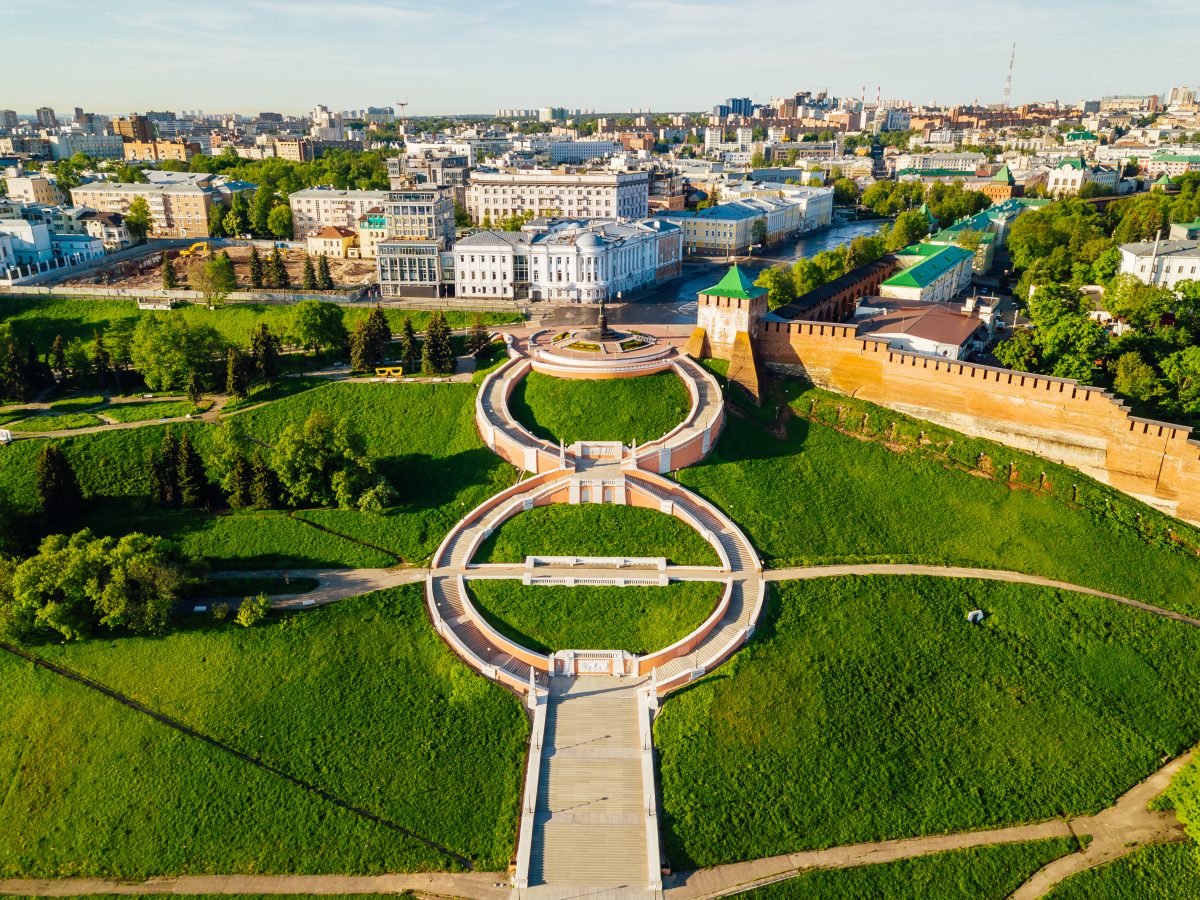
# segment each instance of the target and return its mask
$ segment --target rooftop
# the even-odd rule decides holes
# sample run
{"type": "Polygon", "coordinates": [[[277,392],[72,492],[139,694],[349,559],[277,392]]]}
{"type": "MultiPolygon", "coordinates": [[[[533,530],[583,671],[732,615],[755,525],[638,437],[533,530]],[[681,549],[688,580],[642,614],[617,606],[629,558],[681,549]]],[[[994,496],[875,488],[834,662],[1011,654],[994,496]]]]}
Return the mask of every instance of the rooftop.
{"type": "Polygon", "coordinates": [[[740,269],[735,263],[718,284],[702,291],[700,293],[711,296],[740,299],[750,299],[760,297],[768,293],[767,289],[756,287],[740,269]]]}
{"type": "Polygon", "coordinates": [[[918,338],[941,344],[963,345],[985,324],[976,316],[942,304],[924,304],[919,306],[901,308],[871,317],[858,324],[856,336],[868,336],[884,339],[890,336],[905,336],[918,338]]]}
{"type": "MultiPolygon", "coordinates": [[[[1157,257],[1178,255],[1183,256],[1200,256],[1200,240],[1162,240],[1157,243],[1157,257]]],[[[1119,249],[1138,257],[1149,256],[1155,253],[1155,241],[1148,241],[1121,245],[1119,249]]]]}
{"type": "Polygon", "coordinates": [[[973,260],[974,254],[970,251],[957,246],[940,246],[940,252],[935,254],[887,279],[882,284],[899,287],[925,287],[959,265],[965,260],[973,260]]]}

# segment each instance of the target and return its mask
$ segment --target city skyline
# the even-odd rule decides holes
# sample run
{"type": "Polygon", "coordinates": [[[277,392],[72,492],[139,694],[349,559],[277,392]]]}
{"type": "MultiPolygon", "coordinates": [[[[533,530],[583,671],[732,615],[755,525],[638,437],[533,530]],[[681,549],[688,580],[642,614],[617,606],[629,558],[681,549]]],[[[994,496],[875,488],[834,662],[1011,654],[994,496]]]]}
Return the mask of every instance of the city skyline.
{"type": "Polygon", "coordinates": [[[818,21],[817,11],[753,0],[735,7],[675,0],[589,0],[573,5],[449,2],[435,9],[399,0],[348,3],[335,8],[307,0],[216,1],[203,10],[175,0],[147,9],[126,1],[82,8],[65,0],[52,0],[7,14],[15,33],[35,33],[47,15],[69,16],[72,27],[55,31],[54,47],[95,64],[106,54],[125,62],[128,79],[83,79],[76,65],[40,66],[48,48],[39,41],[19,42],[12,48],[14,67],[39,65],[39,79],[22,79],[4,88],[0,106],[28,113],[40,106],[111,113],[168,108],[251,113],[266,109],[298,115],[320,102],[336,109],[388,106],[407,98],[409,115],[489,114],[502,107],[571,106],[612,113],[635,109],[704,111],[727,96],[749,96],[759,102],[798,90],[828,90],[836,96],[874,98],[879,87],[884,99],[949,104],[1001,102],[1011,43],[1017,40],[1012,105],[1033,101],[1094,99],[1106,93],[1163,93],[1173,85],[1200,81],[1185,31],[1161,28],[1172,7],[1162,0],[1150,2],[1141,16],[1117,29],[1108,25],[1123,8],[1114,3],[999,3],[987,16],[994,26],[977,36],[962,38],[959,17],[917,15],[888,3],[868,2],[860,20],[873,23],[870,32],[831,42],[826,35],[845,26],[818,21]],[[1154,45],[1153,65],[1122,47],[1154,45]],[[728,53],[753,54],[753,65],[724,65],[728,53]],[[571,46],[585,44],[597,59],[580,59],[571,46]],[[1093,65],[1067,61],[1085,51],[1093,65]],[[139,64],[154,77],[132,78],[139,64]],[[200,53],[180,52],[192,41],[200,53]]]}

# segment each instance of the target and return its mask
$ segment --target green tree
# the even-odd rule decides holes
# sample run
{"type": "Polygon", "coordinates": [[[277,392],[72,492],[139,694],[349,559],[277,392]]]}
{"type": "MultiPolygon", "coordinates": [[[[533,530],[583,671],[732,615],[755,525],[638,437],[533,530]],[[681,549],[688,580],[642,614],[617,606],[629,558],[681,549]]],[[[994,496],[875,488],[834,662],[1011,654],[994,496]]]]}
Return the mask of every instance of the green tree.
{"type": "Polygon", "coordinates": [[[852,179],[844,177],[837,177],[833,184],[833,194],[835,204],[848,206],[855,204],[858,198],[858,188],[856,182],[852,179]]]}
{"type": "Polygon", "coordinates": [[[179,444],[173,429],[169,427],[164,431],[159,448],[151,451],[148,466],[151,484],[158,502],[163,506],[169,508],[178,507],[180,500],[180,490],[178,466],[179,444]]]}
{"type": "Polygon", "coordinates": [[[239,606],[236,614],[235,621],[244,627],[251,627],[264,620],[270,611],[271,601],[265,593],[261,593],[255,596],[245,598],[239,606]]]}
{"type": "Polygon", "coordinates": [[[249,206],[248,217],[250,231],[256,237],[266,237],[270,234],[269,217],[270,213],[278,202],[278,198],[271,185],[260,185],[255,191],[249,206]]]}
{"type": "Polygon", "coordinates": [[[328,258],[323,252],[318,258],[317,281],[317,286],[322,290],[333,290],[335,286],[331,276],[328,258]]]}
{"type": "Polygon", "coordinates": [[[467,335],[466,347],[469,352],[473,354],[478,354],[490,344],[491,338],[488,330],[483,324],[481,316],[476,314],[467,335]]]}
{"type": "Polygon", "coordinates": [[[232,261],[227,254],[220,254],[206,261],[200,261],[194,264],[189,271],[189,284],[195,290],[200,291],[208,305],[218,305],[228,294],[236,289],[236,277],[232,261]]]}
{"type": "Polygon", "coordinates": [[[386,315],[378,303],[366,319],[365,328],[369,345],[369,360],[372,366],[381,364],[385,357],[392,338],[392,333],[386,315]]]}
{"type": "Polygon", "coordinates": [[[61,334],[57,334],[54,339],[51,349],[51,368],[53,373],[59,380],[63,380],[67,377],[68,371],[65,348],[66,342],[61,334]]]}
{"type": "Polygon", "coordinates": [[[471,224],[470,215],[462,205],[456,202],[454,208],[455,228],[469,228],[471,224]]]}
{"type": "Polygon", "coordinates": [[[928,234],[928,222],[923,213],[915,210],[900,213],[893,223],[886,239],[886,246],[889,251],[898,250],[920,240],[928,234]]]}
{"type": "Polygon", "coordinates": [[[331,302],[318,300],[302,300],[293,309],[290,331],[293,338],[301,347],[314,352],[330,349],[340,349],[346,345],[347,335],[344,323],[344,313],[342,308],[331,302]]]}
{"type": "Polygon", "coordinates": [[[360,319],[355,326],[348,339],[350,367],[354,372],[367,372],[373,367],[369,359],[369,343],[365,323],[360,319]]]}
{"type": "Polygon", "coordinates": [[[1011,338],[998,344],[994,350],[994,354],[999,362],[1007,368],[1027,372],[1037,371],[1038,359],[1038,348],[1032,332],[1027,330],[1021,330],[1014,333],[1011,338]]]}
{"type": "Polygon", "coordinates": [[[271,331],[267,323],[263,322],[251,333],[251,354],[253,358],[254,367],[259,377],[264,381],[270,383],[277,377],[279,369],[280,347],[280,340],[271,331]]]}
{"type": "Polygon", "coordinates": [[[765,244],[767,236],[767,225],[764,218],[759,218],[754,221],[752,228],[752,235],[751,239],[754,244],[760,245],[765,244]]]}
{"type": "Polygon", "coordinates": [[[249,268],[249,276],[250,286],[254,289],[262,289],[264,282],[264,275],[262,259],[256,246],[252,246],[250,251],[249,268]]]}
{"type": "Polygon", "coordinates": [[[1161,324],[1163,317],[1175,306],[1175,297],[1171,289],[1145,284],[1132,275],[1117,275],[1109,285],[1104,296],[1104,305],[1111,314],[1123,319],[1141,330],[1151,329],[1161,324]]]}
{"type": "Polygon", "coordinates": [[[375,470],[374,465],[366,454],[363,438],[344,420],[336,420],[320,410],[313,412],[302,425],[291,424],[285,427],[276,442],[273,457],[273,467],[283,489],[292,505],[314,504],[321,506],[337,505],[342,508],[363,508],[363,502],[372,503],[379,489],[391,496],[391,487],[375,470]]]}
{"type": "Polygon", "coordinates": [[[453,351],[450,329],[443,313],[439,311],[432,315],[427,327],[426,338],[422,346],[422,371],[426,374],[452,374],[456,366],[456,361],[453,351]]]}
{"type": "Polygon", "coordinates": [[[128,209],[124,216],[124,223],[135,243],[139,243],[145,239],[151,228],[152,222],[148,201],[143,197],[138,195],[131,201],[128,209]]]}
{"type": "Polygon", "coordinates": [[[1163,390],[1155,370],[1145,362],[1140,353],[1133,351],[1121,355],[1117,360],[1114,379],[1114,390],[1118,393],[1140,401],[1147,402],[1162,394],[1163,390]]]}
{"type": "Polygon", "coordinates": [[[82,496],[74,470],[68,458],[57,443],[45,443],[39,449],[35,464],[35,481],[37,494],[44,514],[49,521],[60,524],[70,521],[81,510],[82,496]]]}
{"type": "Polygon", "coordinates": [[[195,406],[199,405],[203,392],[203,384],[199,373],[194,370],[189,373],[185,392],[190,402],[195,406]]]}
{"type": "Polygon", "coordinates": [[[107,538],[104,570],[107,577],[101,590],[93,596],[95,610],[101,624],[111,628],[123,628],[135,633],[164,634],[188,579],[188,565],[176,547],[164,538],[134,532],[121,537],[113,547],[107,538]]]}
{"type": "Polygon", "coordinates": [[[307,252],[304,256],[302,275],[302,288],[307,291],[314,291],[317,287],[317,279],[313,264],[312,258],[307,252]]]}
{"type": "Polygon", "coordinates": [[[796,296],[795,283],[793,279],[791,269],[785,264],[765,268],[754,282],[756,286],[766,288],[768,292],[768,305],[772,310],[777,309],[795,300],[796,296]]]}
{"type": "Polygon", "coordinates": [[[1180,409],[1191,414],[1200,413],[1200,346],[1190,346],[1164,357],[1161,363],[1163,375],[1170,388],[1173,399],[1180,409]]]}
{"type": "Polygon", "coordinates": [[[176,466],[179,482],[179,503],[186,508],[198,508],[206,504],[208,496],[208,482],[203,462],[193,446],[186,429],[180,438],[177,449],[176,466]]]}
{"type": "Polygon", "coordinates": [[[955,238],[955,244],[960,247],[974,252],[978,250],[983,240],[983,232],[972,229],[960,229],[955,238]]]}
{"type": "Polygon", "coordinates": [[[273,509],[278,505],[280,489],[277,475],[268,463],[261,451],[256,450],[251,461],[251,507],[258,509],[273,509]]]}
{"type": "Polygon", "coordinates": [[[227,349],[226,362],[226,392],[236,400],[244,400],[248,393],[253,366],[253,362],[249,360],[236,348],[232,347],[227,349]]]}
{"type": "Polygon", "coordinates": [[[292,213],[290,207],[284,203],[273,207],[268,216],[267,225],[269,233],[279,239],[287,240],[293,238],[293,226],[292,213]]]}
{"type": "Polygon", "coordinates": [[[218,359],[224,357],[224,343],[214,329],[205,325],[190,326],[179,310],[164,314],[139,317],[130,346],[130,357],[134,366],[142,375],[151,391],[180,390],[186,385],[191,373],[206,370],[218,359]]]}
{"type": "Polygon", "coordinates": [[[414,327],[410,317],[406,315],[402,321],[401,334],[399,340],[399,357],[406,371],[411,373],[416,370],[417,363],[420,358],[420,351],[414,327]]]}
{"type": "Polygon", "coordinates": [[[173,260],[164,256],[162,271],[162,288],[168,290],[173,290],[177,288],[178,282],[173,260]]]}
{"type": "Polygon", "coordinates": [[[290,288],[290,279],[280,251],[277,246],[272,251],[267,263],[267,286],[274,288],[290,288]]]}

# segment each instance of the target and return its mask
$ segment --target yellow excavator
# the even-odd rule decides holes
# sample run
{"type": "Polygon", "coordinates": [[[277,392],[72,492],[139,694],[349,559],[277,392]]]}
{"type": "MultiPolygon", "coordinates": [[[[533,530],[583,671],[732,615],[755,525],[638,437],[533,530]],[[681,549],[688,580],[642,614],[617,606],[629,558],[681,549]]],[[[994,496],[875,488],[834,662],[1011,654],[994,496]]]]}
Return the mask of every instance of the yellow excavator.
{"type": "Polygon", "coordinates": [[[191,258],[193,257],[206,258],[210,255],[210,246],[208,242],[201,241],[195,243],[186,249],[179,252],[179,258],[191,258]]]}

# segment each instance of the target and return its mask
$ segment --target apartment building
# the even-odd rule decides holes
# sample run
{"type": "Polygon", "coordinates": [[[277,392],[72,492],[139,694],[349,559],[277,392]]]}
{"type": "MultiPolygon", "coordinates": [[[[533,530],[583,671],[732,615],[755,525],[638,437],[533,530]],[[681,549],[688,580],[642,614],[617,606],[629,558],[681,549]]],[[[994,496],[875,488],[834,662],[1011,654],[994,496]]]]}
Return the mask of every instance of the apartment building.
{"type": "Polygon", "coordinates": [[[360,217],[373,207],[382,205],[387,201],[390,191],[364,191],[336,189],[327,187],[315,187],[289,194],[289,204],[292,212],[294,238],[304,239],[311,233],[328,226],[355,229],[360,217]]]}
{"type": "Polygon", "coordinates": [[[67,159],[77,153],[83,153],[95,159],[121,159],[124,154],[124,140],[117,135],[76,132],[65,132],[57,135],[51,135],[46,138],[49,144],[50,154],[54,160],[67,159]]]}
{"type": "Polygon", "coordinates": [[[533,223],[521,232],[482,231],[462,239],[454,248],[455,294],[461,298],[553,300],[561,302],[592,303],[615,300],[618,294],[628,294],[678,276],[682,267],[682,232],[678,227],[660,218],[628,223],[553,220],[533,223]]]}
{"type": "Polygon", "coordinates": [[[794,193],[782,190],[779,185],[771,185],[769,189],[750,183],[737,187],[741,194],[738,198],[701,210],[664,213],[661,217],[683,229],[684,250],[692,256],[738,256],[747,254],[752,245],[771,245],[800,233],[828,225],[832,216],[832,190],[828,188],[810,188],[794,193]]]}
{"type": "Polygon", "coordinates": [[[610,156],[623,150],[625,146],[621,142],[606,140],[592,140],[588,141],[553,141],[549,143],[549,155],[552,163],[580,163],[599,158],[610,156]]]}
{"type": "Polygon", "coordinates": [[[1200,152],[1194,153],[1160,153],[1150,158],[1146,164],[1147,172],[1150,176],[1158,176],[1164,174],[1172,177],[1191,172],[1200,172],[1200,152]]]}
{"type": "Polygon", "coordinates": [[[59,189],[55,183],[42,175],[31,175],[27,176],[11,176],[6,178],[8,199],[24,204],[58,204],[64,199],[59,189]]]}
{"type": "Polygon", "coordinates": [[[178,139],[171,141],[132,141],[124,143],[123,152],[125,160],[134,161],[158,162],[165,160],[187,162],[202,152],[198,143],[178,139]]]}
{"type": "Polygon", "coordinates": [[[573,218],[639,219],[648,216],[649,173],[644,171],[628,172],[573,172],[563,169],[524,169],[499,171],[474,171],[466,193],[467,211],[475,222],[493,222],[530,211],[536,216],[559,216],[573,218]]]}
{"type": "Polygon", "coordinates": [[[364,257],[373,255],[377,261],[377,274],[382,296],[437,296],[447,292],[453,281],[452,254],[447,253],[455,238],[453,187],[423,184],[388,192],[385,201],[363,214],[358,220],[359,250],[364,257]]]}
{"type": "Polygon", "coordinates": [[[113,212],[98,212],[91,210],[85,210],[82,219],[86,234],[101,241],[106,251],[114,252],[133,246],[133,240],[124,222],[124,218],[121,214],[113,212]]]}
{"type": "Polygon", "coordinates": [[[113,134],[130,141],[148,142],[153,141],[155,136],[153,126],[147,117],[140,115],[134,115],[127,117],[112,117],[110,124],[110,129],[113,134]]]}
{"type": "Polygon", "coordinates": [[[78,206],[87,206],[99,212],[127,213],[134,198],[143,197],[147,202],[150,211],[151,225],[149,236],[159,238],[176,238],[207,237],[209,233],[209,219],[216,191],[212,187],[193,183],[153,184],[94,182],[75,187],[71,192],[72,202],[78,206]]]}

